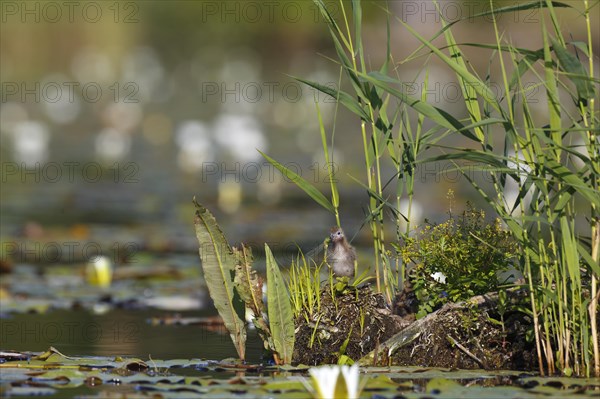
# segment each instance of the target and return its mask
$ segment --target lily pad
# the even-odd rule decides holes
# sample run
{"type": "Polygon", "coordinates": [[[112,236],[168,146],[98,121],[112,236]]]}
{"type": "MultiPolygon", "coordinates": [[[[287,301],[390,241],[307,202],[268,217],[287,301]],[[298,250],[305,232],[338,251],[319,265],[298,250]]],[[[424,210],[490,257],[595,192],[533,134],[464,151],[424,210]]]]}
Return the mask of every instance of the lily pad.
{"type": "MultiPolygon", "coordinates": [[[[53,347],[44,352],[0,352],[0,382],[3,396],[29,396],[56,395],[59,391],[62,397],[76,396],[82,398],[202,398],[306,398],[310,395],[306,387],[310,381],[306,367],[265,367],[259,364],[242,364],[230,358],[219,362],[196,359],[155,359],[143,360],[132,357],[102,357],[68,356],[53,347]]],[[[361,378],[366,380],[361,398],[391,398],[400,396],[406,398],[459,398],[464,399],[487,398],[531,399],[548,398],[584,398],[597,396],[600,379],[542,377],[510,371],[460,370],[400,367],[363,367],[361,371],[361,378]],[[484,386],[483,382],[495,379],[505,382],[502,386],[484,386]]]]}

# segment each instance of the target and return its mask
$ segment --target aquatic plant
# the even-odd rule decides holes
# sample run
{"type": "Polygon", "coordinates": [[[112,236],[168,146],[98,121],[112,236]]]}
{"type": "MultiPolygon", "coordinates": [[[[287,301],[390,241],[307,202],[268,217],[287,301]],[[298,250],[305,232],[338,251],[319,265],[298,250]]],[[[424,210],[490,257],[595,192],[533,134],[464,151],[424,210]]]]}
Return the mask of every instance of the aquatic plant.
{"type": "Polygon", "coordinates": [[[307,260],[300,249],[298,256],[292,262],[289,273],[288,284],[294,317],[295,318],[303,317],[308,322],[312,319],[314,315],[320,313],[320,303],[321,279],[320,274],[323,262],[318,263],[313,260],[311,266],[311,260],[307,260]]]}
{"type": "Polygon", "coordinates": [[[242,243],[239,248],[233,248],[234,255],[237,261],[235,269],[234,285],[242,300],[252,315],[251,321],[257,329],[260,336],[263,341],[265,349],[270,350],[277,358],[277,353],[270,328],[265,317],[265,312],[263,298],[263,279],[252,267],[253,259],[251,249],[242,243]]]}

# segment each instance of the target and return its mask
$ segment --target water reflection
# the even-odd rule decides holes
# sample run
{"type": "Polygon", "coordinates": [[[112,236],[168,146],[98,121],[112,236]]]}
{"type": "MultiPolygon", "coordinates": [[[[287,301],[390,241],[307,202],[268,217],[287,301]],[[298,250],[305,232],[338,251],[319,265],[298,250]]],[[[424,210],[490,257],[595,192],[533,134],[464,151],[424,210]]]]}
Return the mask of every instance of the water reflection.
{"type": "MultiPolygon", "coordinates": [[[[0,323],[0,334],[3,347],[18,351],[46,351],[51,345],[66,355],[109,356],[129,356],[147,360],[151,357],[156,359],[195,358],[219,360],[229,357],[238,357],[229,335],[223,326],[207,328],[198,326],[164,325],[150,325],[147,321],[153,317],[165,316],[165,312],[139,310],[133,311],[115,310],[102,315],[96,315],[83,311],[64,311],[58,310],[44,315],[30,314],[15,315],[9,319],[2,319],[0,323]]],[[[254,330],[248,329],[247,360],[251,362],[260,362],[262,357],[262,342],[254,330]]],[[[213,314],[207,311],[200,312],[181,312],[182,317],[205,317],[213,314]]]]}
{"type": "Polygon", "coordinates": [[[35,167],[37,164],[45,162],[48,158],[48,148],[50,137],[48,127],[42,122],[32,120],[23,122],[17,123],[12,131],[13,145],[14,152],[13,153],[15,160],[22,163],[27,167],[35,167]]]}
{"type": "Polygon", "coordinates": [[[215,138],[220,147],[238,162],[250,162],[259,160],[261,157],[257,150],[268,151],[268,145],[267,140],[257,120],[253,117],[246,115],[228,114],[224,114],[219,117],[215,123],[214,132],[215,138]]]}
{"type": "Polygon", "coordinates": [[[95,139],[95,149],[98,156],[108,162],[120,160],[126,157],[130,150],[131,146],[131,139],[128,134],[124,133],[112,128],[108,128],[102,130],[95,139]]]}
{"type": "Polygon", "coordinates": [[[212,141],[209,135],[208,127],[200,121],[191,120],[183,122],[177,130],[176,135],[176,142],[179,148],[179,151],[177,159],[179,168],[183,171],[189,173],[197,172],[202,169],[204,163],[209,162],[213,159],[214,155],[212,148],[212,141]]]}

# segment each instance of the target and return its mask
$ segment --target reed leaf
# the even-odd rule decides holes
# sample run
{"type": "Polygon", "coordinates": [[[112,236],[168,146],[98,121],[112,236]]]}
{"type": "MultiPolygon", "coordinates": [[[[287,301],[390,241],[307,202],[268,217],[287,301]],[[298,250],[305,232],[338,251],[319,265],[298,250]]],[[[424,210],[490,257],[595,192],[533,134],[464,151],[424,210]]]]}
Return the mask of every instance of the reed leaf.
{"type": "Polygon", "coordinates": [[[561,70],[564,70],[569,78],[575,86],[578,94],[578,101],[586,105],[588,100],[595,97],[595,89],[593,84],[585,69],[579,60],[575,56],[568,52],[566,48],[560,43],[553,39],[551,39],[553,49],[560,63],[561,70]]]}
{"type": "Polygon", "coordinates": [[[340,103],[349,110],[357,115],[366,121],[370,122],[371,118],[365,111],[361,106],[359,102],[356,100],[349,94],[340,90],[311,81],[302,78],[294,77],[296,80],[314,88],[321,92],[330,96],[340,103]]]}
{"type": "Polygon", "coordinates": [[[499,112],[503,111],[493,92],[486,84],[473,74],[463,65],[454,61],[452,58],[446,55],[434,44],[423,37],[412,27],[399,18],[400,23],[416,38],[432,51],[438,58],[453,70],[462,79],[464,84],[470,89],[471,89],[487,103],[499,112]]]}
{"type": "Polygon", "coordinates": [[[420,99],[412,97],[398,89],[394,88],[392,84],[402,85],[402,81],[383,75],[378,72],[372,72],[368,74],[359,73],[359,76],[366,81],[382,89],[388,93],[402,101],[421,114],[429,118],[437,124],[451,131],[462,131],[463,134],[477,141],[477,138],[470,131],[466,130],[464,125],[451,115],[439,108],[435,107],[420,99]]]}
{"type": "Polygon", "coordinates": [[[282,173],[285,177],[293,182],[310,196],[317,203],[329,211],[335,214],[335,208],[329,200],[315,187],[299,175],[262,152],[258,151],[265,159],[282,173]]]}

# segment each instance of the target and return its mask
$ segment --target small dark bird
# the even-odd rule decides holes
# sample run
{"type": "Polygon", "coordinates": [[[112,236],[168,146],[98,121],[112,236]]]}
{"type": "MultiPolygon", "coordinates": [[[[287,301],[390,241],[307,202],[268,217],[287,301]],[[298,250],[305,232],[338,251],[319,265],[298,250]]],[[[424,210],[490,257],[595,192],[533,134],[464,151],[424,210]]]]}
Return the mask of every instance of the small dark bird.
{"type": "Polygon", "coordinates": [[[354,276],[355,268],[356,254],[354,249],[347,241],[343,231],[339,226],[333,226],[330,231],[330,240],[327,251],[327,261],[332,268],[335,275],[341,277],[345,276],[352,277],[354,276]]]}

